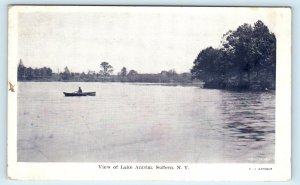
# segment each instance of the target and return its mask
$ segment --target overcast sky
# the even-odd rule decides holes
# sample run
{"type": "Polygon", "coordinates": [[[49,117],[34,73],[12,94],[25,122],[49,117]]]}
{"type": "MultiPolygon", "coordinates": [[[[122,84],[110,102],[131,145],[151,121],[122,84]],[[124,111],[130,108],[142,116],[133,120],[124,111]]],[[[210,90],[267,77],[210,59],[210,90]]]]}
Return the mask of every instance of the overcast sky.
{"type": "Polygon", "coordinates": [[[267,12],[267,9],[247,8],[204,8],[130,7],[80,7],[74,8],[70,7],[59,9],[50,6],[50,8],[23,12],[19,14],[18,25],[18,53],[24,64],[29,67],[51,67],[54,72],[62,71],[66,65],[73,72],[86,72],[90,70],[98,72],[100,63],[106,61],[114,67],[114,75],[124,66],[128,69],[133,69],[141,73],[157,73],[163,70],[174,69],[178,72],[187,72],[192,68],[194,60],[202,49],[210,46],[219,47],[222,36],[229,30],[233,30],[244,23],[252,24],[258,20],[262,20],[273,33],[276,26],[274,8],[267,12]]]}

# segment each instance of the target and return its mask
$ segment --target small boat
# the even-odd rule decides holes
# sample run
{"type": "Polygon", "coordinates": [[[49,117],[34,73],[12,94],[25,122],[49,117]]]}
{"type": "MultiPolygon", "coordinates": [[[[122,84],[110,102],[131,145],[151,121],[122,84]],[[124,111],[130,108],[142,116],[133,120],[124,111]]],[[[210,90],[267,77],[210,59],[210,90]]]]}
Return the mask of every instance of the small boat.
{"type": "Polygon", "coordinates": [[[65,96],[96,96],[96,92],[84,92],[80,93],[76,92],[72,93],[63,92],[65,96]]]}

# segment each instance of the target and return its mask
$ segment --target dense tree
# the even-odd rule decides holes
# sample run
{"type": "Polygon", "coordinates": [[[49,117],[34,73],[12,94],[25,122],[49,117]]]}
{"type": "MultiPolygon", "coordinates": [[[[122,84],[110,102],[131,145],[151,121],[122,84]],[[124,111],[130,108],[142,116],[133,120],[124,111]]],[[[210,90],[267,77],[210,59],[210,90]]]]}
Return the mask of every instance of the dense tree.
{"type": "Polygon", "coordinates": [[[214,88],[221,88],[243,90],[252,90],[275,89],[276,59],[276,39],[274,34],[269,31],[262,21],[257,21],[253,26],[246,24],[241,25],[234,31],[230,31],[223,35],[222,46],[220,49],[215,49],[211,47],[202,50],[194,62],[194,65],[191,71],[193,78],[199,79],[205,82],[205,87],[214,88]]]}
{"type": "Polygon", "coordinates": [[[222,50],[218,49],[215,49],[211,47],[208,47],[200,52],[198,56],[194,62],[194,66],[191,71],[192,75],[192,79],[200,79],[206,83],[206,87],[216,88],[222,85],[224,73],[224,63],[222,59],[222,54],[223,56],[222,50]]]}
{"type": "Polygon", "coordinates": [[[21,59],[18,66],[18,72],[17,77],[18,75],[18,81],[30,80],[34,80],[47,79],[51,78],[52,74],[52,70],[50,68],[46,67],[40,68],[36,68],[34,69],[30,67],[28,69],[23,63],[21,59]]]}
{"type": "Polygon", "coordinates": [[[100,72],[99,72],[101,76],[109,76],[113,71],[113,67],[107,62],[102,62],[100,65],[100,72]]]}
{"type": "Polygon", "coordinates": [[[31,80],[35,78],[33,77],[35,77],[33,68],[29,67],[30,68],[26,68],[25,72],[26,80],[31,80]]]}

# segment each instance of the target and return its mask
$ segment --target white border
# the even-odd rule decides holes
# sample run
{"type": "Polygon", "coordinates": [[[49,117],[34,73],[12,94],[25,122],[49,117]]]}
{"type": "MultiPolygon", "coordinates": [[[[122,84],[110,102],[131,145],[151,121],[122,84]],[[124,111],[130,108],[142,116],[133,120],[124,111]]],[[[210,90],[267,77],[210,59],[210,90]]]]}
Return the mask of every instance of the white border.
{"type": "MultiPolygon", "coordinates": [[[[33,180],[206,180],[217,181],[221,180],[230,181],[254,181],[282,181],[291,179],[291,9],[287,8],[264,8],[275,11],[274,17],[278,26],[274,30],[277,40],[276,93],[276,127],[275,164],[200,164],[172,163],[163,165],[171,165],[175,167],[178,165],[187,165],[189,170],[114,170],[115,169],[107,170],[99,169],[97,165],[111,165],[111,166],[123,164],[135,165],[139,163],[38,163],[31,163],[17,162],[17,95],[18,91],[17,84],[17,68],[18,60],[17,56],[18,36],[18,14],[21,12],[46,11],[54,12],[65,11],[71,12],[82,11],[99,11],[99,7],[103,11],[115,8],[130,10],[133,6],[70,6],[11,6],[9,10],[8,41],[8,80],[16,84],[15,93],[8,92],[8,141],[7,145],[8,153],[8,166],[7,171],[8,177],[12,179],[33,180]],[[272,168],[272,170],[257,170],[260,168],[272,168]]],[[[196,7],[159,7],[162,8],[167,8],[176,10],[176,8],[186,8],[186,12],[190,8],[196,7]]],[[[155,166],[159,163],[143,163],[139,165],[150,165],[155,166]]],[[[216,9],[221,7],[205,7],[206,8],[216,9]]],[[[142,12],[145,7],[138,7],[142,12]]]]}

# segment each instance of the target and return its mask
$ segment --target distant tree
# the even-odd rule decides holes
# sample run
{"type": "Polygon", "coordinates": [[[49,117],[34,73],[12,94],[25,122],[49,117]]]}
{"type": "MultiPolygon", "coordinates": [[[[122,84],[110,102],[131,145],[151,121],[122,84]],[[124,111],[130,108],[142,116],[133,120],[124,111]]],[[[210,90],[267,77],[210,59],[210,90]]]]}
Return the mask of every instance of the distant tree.
{"type": "Polygon", "coordinates": [[[41,70],[37,68],[36,68],[34,69],[33,70],[34,78],[37,79],[42,77],[41,70]]]}
{"type": "Polygon", "coordinates": [[[107,62],[102,62],[100,65],[100,72],[99,72],[101,76],[109,76],[113,71],[113,67],[107,62]]]}
{"type": "Polygon", "coordinates": [[[124,77],[127,75],[127,71],[126,67],[123,67],[121,70],[120,74],[123,78],[124,77]]]}
{"type": "Polygon", "coordinates": [[[169,79],[168,81],[170,82],[174,82],[175,80],[178,76],[176,71],[174,70],[176,69],[170,69],[167,73],[167,75],[169,79]]]}
{"type": "Polygon", "coordinates": [[[128,81],[127,75],[127,71],[126,67],[123,67],[119,73],[118,74],[117,81],[126,82],[128,81]]]}
{"type": "Polygon", "coordinates": [[[127,75],[127,76],[130,81],[136,81],[137,79],[138,72],[134,70],[130,70],[127,75]]]}
{"type": "Polygon", "coordinates": [[[69,80],[71,78],[71,74],[70,71],[67,66],[64,68],[64,72],[62,73],[61,74],[62,79],[65,80],[69,80]]]}
{"type": "Polygon", "coordinates": [[[70,74],[70,71],[67,66],[64,68],[64,73],[69,74],[70,74]]]}
{"type": "Polygon", "coordinates": [[[178,73],[174,70],[176,69],[170,69],[167,73],[168,76],[176,76],[177,74],[178,73]]]}
{"type": "Polygon", "coordinates": [[[21,58],[18,66],[17,75],[18,82],[19,81],[25,80],[26,76],[25,75],[26,68],[23,63],[22,60],[21,58]]]}
{"type": "Polygon", "coordinates": [[[80,75],[79,73],[79,78],[84,81],[88,79],[88,75],[86,75],[83,71],[80,75]]]}
{"type": "Polygon", "coordinates": [[[95,75],[97,73],[94,71],[89,70],[88,73],[88,75],[95,75]]]}
{"type": "Polygon", "coordinates": [[[47,69],[46,67],[46,71],[47,77],[51,77],[52,75],[52,69],[48,67],[47,69]]]}
{"type": "Polygon", "coordinates": [[[88,81],[95,81],[96,77],[96,72],[94,71],[89,70],[87,74],[87,77],[88,81]]]}
{"type": "Polygon", "coordinates": [[[163,76],[167,76],[168,72],[165,70],[163,70],[163,72],[162,70],[160,74],[163,76]]]}
{"type": "Polygon", "coordinates": [[[171,69],[167,71],[165,70],[164,70],[160,72],[158,81],[161,83],[165,83],[174,82],[178,76],[176,71],[173,69],[171,69]]]}
{"type": "Polygon", "coordinates": [[[133,76],[138,74],[138,72],[134,70],[130,70],[128,74],[128,76],[133,76]]]}

